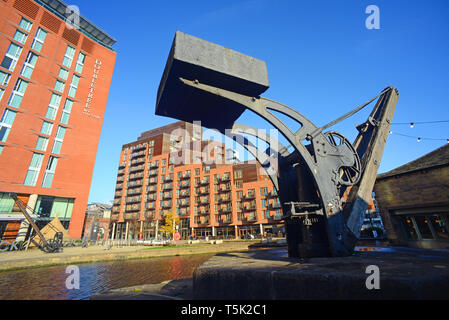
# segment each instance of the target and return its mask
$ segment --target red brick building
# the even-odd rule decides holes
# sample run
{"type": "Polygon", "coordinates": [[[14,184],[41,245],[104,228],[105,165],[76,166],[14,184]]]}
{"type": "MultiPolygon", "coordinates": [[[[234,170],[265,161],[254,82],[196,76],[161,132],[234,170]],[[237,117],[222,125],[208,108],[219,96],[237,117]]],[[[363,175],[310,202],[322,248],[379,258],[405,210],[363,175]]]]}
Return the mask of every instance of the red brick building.
{"type": "Polygon", "coordinates": [[[202,238],[209,236],[220,238],[238,238],[249,234],[254,235],[277,232],[283,229],[281,205],[271,181],[260,166],[256,162],[244,163],[232,163],[227,161],[225,145],[219,142],[202,140],[202,129],[185,122],[177,122],[170,125],[143,133],[137,141],[124,145],[121,152],[112,217],[113,224],[111,234],[116,239],[149,239],[157,234],[164,215],[170,210],[180,218],[179,232],[185,240],[191,236],[202,238]]]}
{"type": "Polygon", "coordinates": [[[79,28],[73,28],[67,22],[67,5],[58,0],[1,0],[0,5],[0,149],[0,237],[5,235],[11,240],[15,238],[21,225],[26,234],[26,225],[22,223],[23,217],[18,211],[8,193],[13,192],[18,194],[22,201],[35,211],[38,225],[42,226],[58,215],[72,238],[78,239],[81,235],[101,129],[116,57],[112,47],[115,40],[83,17],[79,16],[79,28]]]}

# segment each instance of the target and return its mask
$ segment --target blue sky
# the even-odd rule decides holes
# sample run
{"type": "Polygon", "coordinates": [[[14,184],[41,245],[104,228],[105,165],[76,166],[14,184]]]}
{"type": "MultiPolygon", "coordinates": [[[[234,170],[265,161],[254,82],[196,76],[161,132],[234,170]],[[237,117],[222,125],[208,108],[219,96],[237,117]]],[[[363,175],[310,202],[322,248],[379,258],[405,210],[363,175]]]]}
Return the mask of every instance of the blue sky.
{"type": "MultiPolygon", "coordinates": [[[[141,132],[170,123],[175,120],[154,115],[156,93],[176,29],[266,61],[271,88],[262,96],[284,103],[296,109],[319,126],[329,122],[375,96],[390,84],[398,88],[400,95],[394,119],[395,123],[427,121],[449,120],[449,103],[446,96],[449,90],[449,1],[349,0],[341,1],[325,0],[309,1],[166,1],[138,0],[133,1],[75,0],[65,2],[79,6],[82,14],[116,39],[117,60],[107,105],[90,194],[90,202],[105,202],[113,199],[121,145],[137,140],[141,132]],[[365,27],[366,7],[372,4],[380,8],[380,30],[369,30],[365,27]]],[[[419,143],[414,139],[395,134],[444,139],[449,138],[449,123],[415,125],[413,129],[406,125],[393,125],[379,172],[385,172],[408,162],[444,145],[445,141],[424,140],[419,143]]],[[[364,122],[372,106],[333,128],[353,140],[356,135],[355,124],[364,122]]],[[[262,128],[270,127],[255,115],[245,113],[238,121],[262,128]]]]}

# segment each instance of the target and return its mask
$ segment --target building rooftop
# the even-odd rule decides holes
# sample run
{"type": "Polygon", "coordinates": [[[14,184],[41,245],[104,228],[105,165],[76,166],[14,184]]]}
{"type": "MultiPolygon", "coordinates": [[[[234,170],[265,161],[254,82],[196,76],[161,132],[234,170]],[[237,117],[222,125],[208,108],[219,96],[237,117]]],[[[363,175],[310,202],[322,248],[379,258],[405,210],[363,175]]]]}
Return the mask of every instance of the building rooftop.
{"type": "MultiPolygon", "coordinates": [[[[112,45],[116,44],[116,39],[115,39],[103,31],[98,27],[80,14],[79,27],[79,31],[81,32],[96,42],[112,50],[112,45]]],[[[61,19],[65,21],[69,21],[68,19],[71,17],[72,13],[71,11],[67,9],[69,5],[60,0],[33,0],[37,3],[42,6],[46,9],[50,11],[61,19]]]]}
{"type": "Polygon", "coordinates": [[[378,175],[377,180],[386,178],[415,171],[449,164],[449,144],[448,144],[435,150],[417,159],[397,168],[382,174],[378,175]]]}

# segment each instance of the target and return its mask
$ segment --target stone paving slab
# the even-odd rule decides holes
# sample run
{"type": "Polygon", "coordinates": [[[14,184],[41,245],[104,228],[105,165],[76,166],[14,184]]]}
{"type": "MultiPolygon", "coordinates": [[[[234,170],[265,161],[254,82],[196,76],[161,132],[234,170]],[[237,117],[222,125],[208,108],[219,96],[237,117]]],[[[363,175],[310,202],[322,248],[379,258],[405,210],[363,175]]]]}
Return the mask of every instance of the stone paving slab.
{"type": "Polygon", "coordinates": [[[449,299],[449,251],[406,249],[387,249],[373,252],[366,248],[349,257],[323,258],[314,258],[303,260],[287,258],[287,249],[272,249],[242,253],[228,253],[218,254],[197,268],[193,276],[194,290],[194,299],[205,300],[289,300],[312,299],[328,300],[341,299],[378,299],[382,300],[397,299],[449,299]],[[369,265],[378,266],[380,271],[380,289],[367,290],[366,279],[372,274],[365,271],[369,265]]]}

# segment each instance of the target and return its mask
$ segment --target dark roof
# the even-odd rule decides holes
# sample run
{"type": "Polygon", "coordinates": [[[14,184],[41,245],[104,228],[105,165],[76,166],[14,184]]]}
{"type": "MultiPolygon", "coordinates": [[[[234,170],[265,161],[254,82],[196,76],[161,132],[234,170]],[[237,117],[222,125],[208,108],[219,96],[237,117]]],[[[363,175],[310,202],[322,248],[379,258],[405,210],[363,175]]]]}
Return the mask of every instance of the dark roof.
{"type": "Polygon", "coordinates": [[[415,171],[449,164],[449,143],[417,159],[397,168],[382,174],[378,175],[377,180],[381,179],[386,178],[397,175],[411,172],[415,171]]]}
{"type": "MultiPolygon", "coordinates": [[[[98,27],[87,19],[84,16],[80,15],[79,26],[79,31],[80,31],[98,43],[112,50],[112,45],[116,44],[116,40],[98,27]]],[[[71,17],[72,13],[69,9],[67,11],[68,5],[61,0],[33,0],[53,13],[64,21],[66,21],[71,17]]]]}

